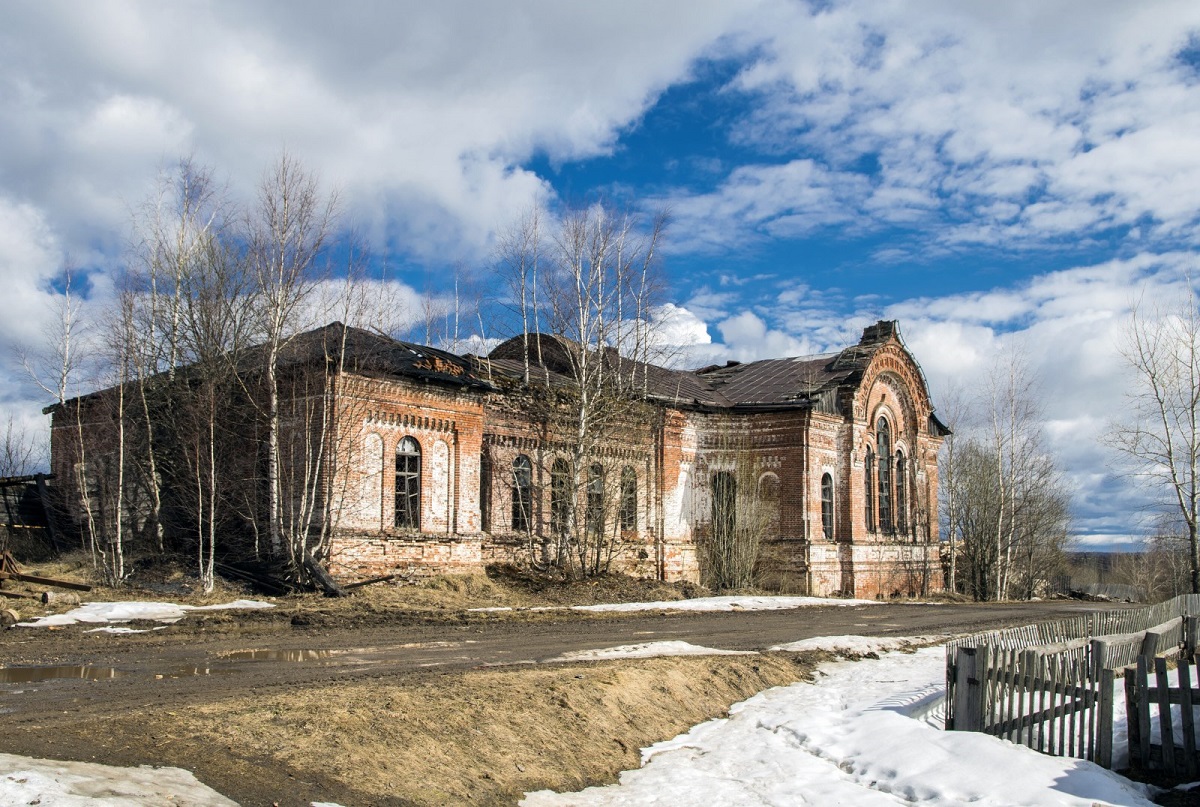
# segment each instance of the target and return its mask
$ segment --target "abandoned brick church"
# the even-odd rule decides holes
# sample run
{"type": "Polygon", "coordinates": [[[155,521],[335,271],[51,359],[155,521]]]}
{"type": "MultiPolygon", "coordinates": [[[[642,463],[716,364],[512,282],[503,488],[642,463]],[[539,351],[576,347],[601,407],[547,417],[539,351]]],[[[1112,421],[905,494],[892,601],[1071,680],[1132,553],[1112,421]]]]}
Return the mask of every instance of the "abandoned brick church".
{"type": "MultiPolygon", "coordinates": [[[[509,339],[485,357],[461,356],[334,324],[297,338],[297,346],[336,331],[347,358],[329,387],[330,456],[318,483],[330,514],[324,549],[328,571],[344,582],[391,574],[416,575],[475,570],[493,563],[544,561],[551,536],[562,531],[572,507],[613,534],[611,569],[670,581],[706,579],[704,543],[731,525],[750,523],[758,545],[754,562],[759,584],[782,592],[867,597],[925,593],[943,588],[937,529],[938,450],[947,431],[935,416],[922,371],[902,342],[896,323],[884,320],[865,329],[859,342],[833,354],[728,364],[688,372],[639,363],[637,402],[588,454],[588,467],[571,477],[566,436],[545,414],[544,400],[574,383],[562,341],[548,336],[509,339]]],[[[51,460],[61,479],[71,476],[69,421],[56,411],[51,460]]]]}

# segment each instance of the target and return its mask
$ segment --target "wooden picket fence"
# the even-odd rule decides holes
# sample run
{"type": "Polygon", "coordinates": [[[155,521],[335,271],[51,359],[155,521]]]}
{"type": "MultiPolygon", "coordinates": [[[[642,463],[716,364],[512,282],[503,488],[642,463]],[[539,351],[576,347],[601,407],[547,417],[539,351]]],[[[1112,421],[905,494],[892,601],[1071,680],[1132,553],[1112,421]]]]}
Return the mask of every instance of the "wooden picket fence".
{"type": "Polygon", "coordinates": [[[947,645],[947,671],[946,729],[978,731],[1006,738],[1047,754],[1087,759],[1111,768],[1114,684],[1117,675],[1140,657],[1176,653],[1182,644],[1191,652],[1196,648],[1200,621],[1190,616],[1200,613],[1200,595],[1184,595],[1155,606],[1090,613],[1076,618],[965,637],[947,645]]]}
{"type": "Polygon", "coordinates": [[[1195,779],[1200,766],[1197,750],[1196,723],[1193,708],[1200,705],[1200,689],[1194,688],[1192,683],[1196,678],[1196,665],[1190,660],[1181,660],[1177,666],[1177,683],[1173,686],[1169,683],[1167,659],[1139,656],[1135,664],[1125,669],[1125,685],[1130,764],[1130,768],[1163,771],[1166,775],[1190,781],[1195,779]],[[1159,718],[1159,743],[1153,743],[1151,713],[1151,706],[1156,706],[1159,718]],[[1174,734],[1177,714],[1181,729],[1182,747],[1176,745],[1174,734]]]}

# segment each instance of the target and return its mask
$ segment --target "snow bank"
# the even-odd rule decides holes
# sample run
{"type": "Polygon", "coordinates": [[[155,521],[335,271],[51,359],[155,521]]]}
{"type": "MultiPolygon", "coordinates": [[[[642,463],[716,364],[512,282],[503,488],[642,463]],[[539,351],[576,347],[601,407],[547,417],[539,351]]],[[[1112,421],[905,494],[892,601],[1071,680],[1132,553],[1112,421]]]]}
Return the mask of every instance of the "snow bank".
{"type": "Polygon", "coordinates": [[[177,768],[156,768],[148,766],[123,768],[91,763],[44,760],[0,754],[0,805],[16,805],[39,804],[63,807],[161,807],[168,805],[195,807],[237,807],[236,803],[199,782],[191,772],[177,768]]]}
{"type": "Polygon", "coordinates": [[[21,626],[32,627],[64,626],[81,623],[96,624],[120,623],[138,620],[176,622],[190,612],[232,609],[253,609],[274,608],[274,604],[253,600],[237,600],[229,603],[204,606],[195,606],[156,602],[99,602],[89,603],[65,613],[43,617],[32,621],[17,623],[21,626]]]}
{"type": "Polygon", "coordinates": [[[568,652],[562,655],[548,660],[548,662],[563,662],[605,660],[628,658],[644,658],[668,656],[707,655],[754,655],[754,651],[736,651],[703,647],[680,641],[661,641],[630,645],[617,646],[608,648],[568,652]]]}
{"type": "Polygon", "coordinates": [[[486,607],[467,609],[473,612],[501,612],[517,610],[538,611],[561,610],[571,610],[593,612],[619,611],[632,612],[654,610],[677,611],[746,611],[779,610],[825,606],[859,606],[884,604],[878,600],[775,596],[719,596],[693,599],[632,603],[619,603],[572,606],[547,606],[527,608],[497,607],[486,607]]]}
{"type": "Polygon", "coordinates": [[[770,647],[770,651],[800,652],[821,650],[846,655],[864,655],[868,653],[878,653],[909,648],[914,646],[945,642],[947,637],[943,636],[929,637],[920,636],[910,637],[870,637],[854,635],[816,637],[776,646],[770,647]]]}
{"type": "Polygon", "coordinates": [[[898,805],[916,802],[933,805],[1077,805],[1114,804],[1142,807],[1152,806],[1145,788],[1085,761],[1049,757],[983,734],[939,731],[931,707],[941,696],[945,649],[935,646],[910,654],[892,653],[877,661],[831,663],[820,666],[818,681],[768,690],[730,709],[730,717],[701,724],[685,734],[643,750],[643,768],[622,773],[619,785],[591,788],[574,794],[529,793],[521,803],[525,807],[659,805],[832,805],[898,805]]]}

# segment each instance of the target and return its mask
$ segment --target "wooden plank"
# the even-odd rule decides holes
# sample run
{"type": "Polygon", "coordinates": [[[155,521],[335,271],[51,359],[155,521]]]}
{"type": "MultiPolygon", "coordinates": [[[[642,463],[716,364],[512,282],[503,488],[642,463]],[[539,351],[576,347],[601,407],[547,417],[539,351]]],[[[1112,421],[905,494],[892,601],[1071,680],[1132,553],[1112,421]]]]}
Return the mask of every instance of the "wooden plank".
{"type": "Polygon", "coordinates": [[[1130,767],[1134,769],[1144,768],[1145,762],[1141,737],[1139,714],[1140,710],[1137,699],[1137,675],[1135,667],[1127,667],[1123,678],[1126,698],[1126,715],[1130,762],[1130,767]]]}
{"type": "Polygon", "coordinates": [[[1154,664],[1158,694],[1157,701],[1159,708],[1161,741],[1163,752],[1163,765],[1165,770],[1172,775],[1177,775],[1174,737],[1172,719],[1171,705],[1169,699],[1169,685],[1166,659],[1156,657],[1154,664]]]}
{"type": "Polygon", "coordinates": [[[1190,661],[1184,660],[1178,666],[1178,688],[1181,696],[1180,709],[1181,726],[1183,734],[1184,771],[1190,782],[1194,781],[1197,772],[1195,727],[1191,683],[1191,673],[1193,668],[1190,661]]]}
{"type": "Polygon", "coordinates": [[[959,647],[957,651],[954,714],[954,730],[978,731],[980,727],[974,722],[972,707],[972,688],[978,685],[974,682],[976,678],[976,649],[971,647],[959,647]]]}
{"type": "MultiPolygon", "coordinates": [[[[1046,681],[1048,677],[1046,659],[1039,654],[1036,673],[1038,678],[1038,712],[1044,712],[1046,705],[1046,681]]],[[[1043,719],[1037,722],[1037,750],[1045,753],[1046,743],[1046,724],[1043,719]]]]}
{"type": "Polygon", "coordinates": [[[1053,657],[1048,657],[1049,689],[1052,716],[1048,724],[1049,733],[1048,754],[1062,756],[1061,732],[1058,720],[1054,715],[1058,712],[1059,701],[1058,670],[1059,666],[1058,659],[1053,657]]]}
{"type": "Polygon", "coordinates": [[[45,585],[87,592],[93,590],[90,585],[75,582],[37,576],[16,572],[0,572],[0,580],[9,579],[41,585],[45,585]]]}
{"type": "Polygon", "coordinates": [[[1141,758],[1145,767],[1150,765],[1150,746],[1151,740],[1150,733],[1149,698],[1147,692],[1148,658],[1144,656],[1138,656],[1135,681],[1136,685],[1134,701],[1137,707],[1137,720],[1141,758]]]}
{"type": "Polygon", "coordinates": [[[1097,746],[1096,763],[1107,769],[1112,769],[1112,742],[1115,672],[1107,668],[1101,668],[1099,677],[1100,685],[1100,696],[1097,735],[1097,746]]]}
{"type": "MultiPolygon", "coordinates": [[[[1079,714],[1079,710],[1072,709],[1067,719],[1070,729],[1069,740],[1067,744],[1067,757],[1075,757],[1077,751],[1081,751],[1080,747],[1075,745],[1075,741],[1079,739],[1079,725],[1076,725],[1075,718],[1079,714]]],[[[1068,667],[1070,682],[1079,681],[1079,659],[1072,658],[1068,667]]],[[[1071,686],[1069,698],[1076,699],[1075,687],[1071,686]]]]}

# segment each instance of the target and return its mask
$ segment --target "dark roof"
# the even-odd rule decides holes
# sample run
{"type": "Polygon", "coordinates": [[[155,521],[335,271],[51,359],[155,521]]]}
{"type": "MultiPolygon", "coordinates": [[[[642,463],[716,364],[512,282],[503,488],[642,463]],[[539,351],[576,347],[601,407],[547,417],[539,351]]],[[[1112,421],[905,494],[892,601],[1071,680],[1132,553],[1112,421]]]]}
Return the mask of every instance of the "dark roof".
{"type": "Polygon", "coordinates": [[[344,357],[344,366],[347,371],[376,375],[407,377],[429,382],[484,390],[493,388],[477,371],[476,365],[467,358],[435,348],[402,341],[380,334],[335,322],[322,328],[300,334],[289,341],[281,356],[281,364],[302,364],[323,361],[335,364],[344,357]]]}
{"type": "MultiPolygon", "coordinates": [[[[900,336],[895,321],[881,321],[866,328],[859,343],[833,353],[741,363],[734,361],[693,371],[676,370],[619,358],[611,348],[603,350],[608,362],[620,361],[623,372],[632,372],[639,380],[643,379],[648,397],[676,405],[719,409],[814,408],[833,413],[839,410],[839,391],[856,387],[877,348],[900,336]]],[[[542,364],[534,363],[530,367],[539,378],[547,378],[555,385],[571,385],[571,351],[578,348],[560,336],[530,335],[530,358],[541,357],[542,364]]],[[[523,375],[525,342],[522,337],[515,337],[499,345],[489,356],[493,371],[518,379],[523,375]]]]}
{"type": "Polygon", "coordinates": [[[731,363],[714,369],[706,368],[697,372],[709,385],[722,394],[734,405],[769,406],[796,404],[810,400],[817,393],[846,379],[852,371],[832,369],[833,360],[840,354],[824,354],[815,356],[763,360],[749,363],[731,363]]]}

